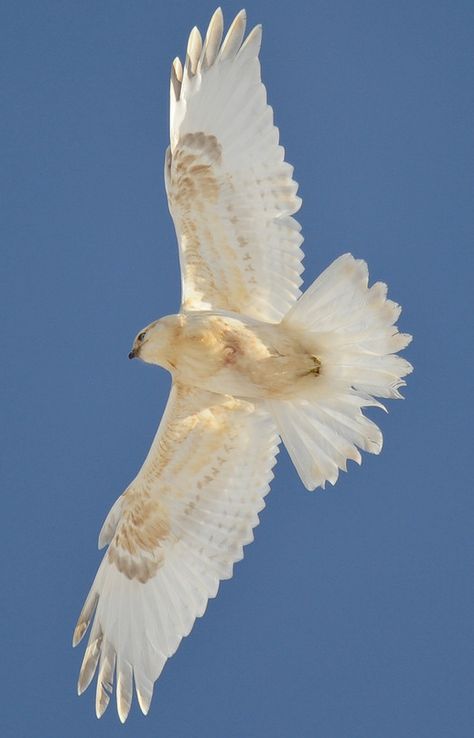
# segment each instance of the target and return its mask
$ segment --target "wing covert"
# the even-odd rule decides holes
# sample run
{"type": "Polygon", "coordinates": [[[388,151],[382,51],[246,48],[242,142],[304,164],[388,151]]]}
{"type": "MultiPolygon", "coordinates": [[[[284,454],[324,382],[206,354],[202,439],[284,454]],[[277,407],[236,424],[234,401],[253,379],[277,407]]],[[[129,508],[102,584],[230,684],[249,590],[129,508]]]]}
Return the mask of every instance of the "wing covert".
{"type": "Polygon", "coordinates": [[[220,309],[245,314],[259,319],[276,322],[282,318],[300,295],[302,260],[300,225],[292,216],[300,207],[301,201],[297,194],[297,185],[292,178],[293,168],[284,161],[284,149],[278,145],[279,133],[273,122],[273,111],[266,101],[266,90],[261,81],[258,56],[261,40],[261,27],[255,27],[243,42],[246,18],[244,10],[238,14],[221,45],[223,21],[220,9],[213,15],[203,44],[198,29],[193,29],[189,39],[184,70],[178,58],[174,61],[171,74],[170,141],[165,163],[165,179],[170,210],[178,237],[182,280],[182,310],[220,309]]]}

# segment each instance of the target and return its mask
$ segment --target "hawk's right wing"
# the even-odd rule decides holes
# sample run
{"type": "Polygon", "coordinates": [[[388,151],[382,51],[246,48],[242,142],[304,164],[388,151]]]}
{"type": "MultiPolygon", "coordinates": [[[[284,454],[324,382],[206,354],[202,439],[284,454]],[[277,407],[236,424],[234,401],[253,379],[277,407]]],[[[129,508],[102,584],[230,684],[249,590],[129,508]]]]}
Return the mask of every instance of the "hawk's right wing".
{"type": "Polygon", "coordinates": [[[100,545],[109,545],[75,628],[74,646],[82,639],[92,618],[93,623],[79,678],[78,689],[80,694],[90,683],[98,666],[96,711],[99,718],[107,707],[113,687],[114,672],[117,678],[117,707],[121,721],[125,720],[130,709],[134,680],[140,707],[144,713],[148,712],[154,685],[167,659],[176,651],[181,639],[189,633],[196,617],[203,615],[208,599],[216,595],[220,580],[231,576],[234,563],[243,557],[242,547],[253,539],[252,529],[258,522],[258,513],[264,506],[263,498],[268,492],[279,441],[273,422],[264,409],[249,402],[190,388],[174,385],[161,423],[150,451],[138,475],[112,508],[104,524],[99,541],[100,545]]]}

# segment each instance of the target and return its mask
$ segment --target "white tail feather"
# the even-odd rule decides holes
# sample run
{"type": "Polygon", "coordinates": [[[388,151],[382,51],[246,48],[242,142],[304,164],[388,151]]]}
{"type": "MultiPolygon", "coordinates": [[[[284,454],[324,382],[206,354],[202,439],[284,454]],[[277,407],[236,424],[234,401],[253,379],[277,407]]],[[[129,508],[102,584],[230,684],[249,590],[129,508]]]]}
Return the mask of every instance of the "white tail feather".
{"type": "Polygon", "coordinates": [[[399,305],[386,299],[387,287],[379,282],[368,288],[368,272],[366,263],[346,253],[330,265],[292,307],[283,322],[301,332],[306,346],[320,361],[319,373],[314,382],[305,386],[304,395],[292,400],[272,400],[269,405],[289,454],[305,486],[310,489],[336,482],[340,469],[345,470],[348,459],[362,463],[358,448],[377,455],[382,449],[382,434],[377,425],[363,415],[362,408],[369,406],[384,407],[373,397],[400,398],[399,388],[405,384],[402,378],[412,370],[411,364],[394,353],[408,345],[412,336],[400,334],[394,324],[400,313],[399,305]]]}

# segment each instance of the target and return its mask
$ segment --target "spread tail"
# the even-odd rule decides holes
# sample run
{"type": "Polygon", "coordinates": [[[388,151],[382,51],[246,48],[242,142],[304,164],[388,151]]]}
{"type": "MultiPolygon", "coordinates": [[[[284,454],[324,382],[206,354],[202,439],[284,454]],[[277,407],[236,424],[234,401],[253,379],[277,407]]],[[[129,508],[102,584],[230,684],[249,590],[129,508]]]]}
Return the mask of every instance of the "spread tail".
{"type": "Polygon", "coordinates": [[[335,483],[340,469],[345,471],[348,458],[361,463],[359,449],[378,454],[382,447],[382,434],[377,425],[363,415],[363,407],[376,406],[386,409],[374,397],[401,398],[399,388],[405,384],[403,377],[412,371],[412,365],[395,354],[409,344],[411,336],[399,333],[395,323],[402,309],[387,297],[387,286],[380,282],[368,287],[368,270],[365,262],[345,254],[332,263],[299,299],[285,317],[283,323],[302,333],[305,346],[320,362],[319,372],[313,382],[307,383],[301,396],[288,400],[271,400],[269,405],[277,424],[280,435],[303,482],[308,489],[335,483]]]}

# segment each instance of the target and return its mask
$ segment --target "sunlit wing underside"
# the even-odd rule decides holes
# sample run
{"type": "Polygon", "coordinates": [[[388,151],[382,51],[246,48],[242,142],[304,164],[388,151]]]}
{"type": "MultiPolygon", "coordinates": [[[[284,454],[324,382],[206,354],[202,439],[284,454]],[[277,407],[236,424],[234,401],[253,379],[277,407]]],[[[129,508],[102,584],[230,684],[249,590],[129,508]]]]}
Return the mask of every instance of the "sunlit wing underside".
{"type": "Polygon", "coordinates": [[[141,709],[146,714],[152,697],[153,685],[168,658],[175,652],[182,638],[189,633],[196,617],[203,615],[208,599],[216,595],[220,579],[231,577],[233,564],[242,558],[242,547],[250,541],[268,490],[279,442],[273,422],[265,410],[245,401],[174,385],[165,413],[149,453],[137,477],[111,509],[100,534],[99,545],[110,544],[78,621],[74,636],[75,645],[83,637],[92,618],[93,623],[79,678],[79,693],[88,687],[98,667],[96,711],[99,718],[107,707],[116,673],[118,713],[122,721],[126,720],[131,704],[134,680],[141,709]]]}
{"type": "Polygon", "coordinates": [[[284,149],[278,145],[278,130],[273,124],[273,113],[266,101],[266,90],[261,81],[258,56],[261,40],[261,27],[255,27],[243,42],[246,20],[244,11],[238,14],[222,43],[223,19],[219,9],[213,16],[203,44],[197,28],[190,35],[184,68],[177,58],[173,64],[171,80],[170,143],[165,162],[165,176],[169,205],[178,237],[182,278],[182,308],[186,310],[223,309],[270,321],[280,321],[300,294],[302,259],[300,226],[292,216],[300,207],[296,184],[292,178],[293,168],[284,161],[284,149]]]}

